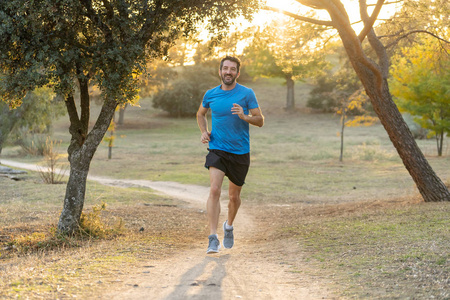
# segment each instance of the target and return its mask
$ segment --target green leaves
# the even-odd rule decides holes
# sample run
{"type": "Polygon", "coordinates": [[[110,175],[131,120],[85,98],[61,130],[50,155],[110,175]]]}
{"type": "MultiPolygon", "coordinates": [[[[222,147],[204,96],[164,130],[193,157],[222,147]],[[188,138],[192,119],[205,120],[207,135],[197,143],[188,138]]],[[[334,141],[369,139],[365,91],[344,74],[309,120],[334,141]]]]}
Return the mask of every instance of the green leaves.
{"type": "Polygon", "coordinates": [[[324,53],[317,49],[317,42],[320,38],[320,32],[315,25],[293,20],[286,21],[276,20],[263,29],[259,29],[255,32],[253,42],[245,49],[246,60],[250,61],[248,69],[251,74],[270,77],[284,77],[288,74],[292,76],[294,80],[305,78],[310,76],[325,66],[324,53]]]}
{"type": "MultiPolygon", "coordinates": [[[[441,136],[441,141],[444,133],[450,134],[450,58],[449,54],[450,48],[448,45],[444,45],[431,37],[423,37],[420,43],[408,48],[403,48],[400,54],[394,56],[391,71],[390,87],[392,95],[395,97],[395,101],[401,111],[407,112],[414,116],[416,121],[424,128],[428,129],[437,136],[441,136]]],[[[438,153],[440,147],[438,139],[438,153]]]]}
{"type": "Polygon", "coordinates": [[[214,87],[220,83],[215,73],[216,69],[215,68],[211,69],[205,66],[185,66],[180,73],[178,78],[170,82],[162,88],[154,95],[153,102],[153,106],[164,110],[174,117],[181,117],[194,116],[198,109],[199,103],[201,103],[205,91],[214,87]]]}
{"type": "Polygon", "coordinates": [[[209,28],[219,34],[225,32],[230,19],[242,14],[248,16],[257,8],[257,0],[219,1],[214,0],[144,1],[120,0],[114,1],[84,0],[75,1],[63,0],[33,1],[21,0],[11,0],[0,3],[0,69],[7,79],[2,82],[1,96],[8,101],[19,99],[25,95],[25,91],[51,82],[57,92],[65,95],[74,91],[73,79],[86,76],[99,86],[104,98],[111,98],[123,103],[135,98],[137,94],[137,81],[132,74],[143,68],[150,59],[163,57],[181,33],[186,36],[195,31],[199,21],[209,20],[209,28]]]}

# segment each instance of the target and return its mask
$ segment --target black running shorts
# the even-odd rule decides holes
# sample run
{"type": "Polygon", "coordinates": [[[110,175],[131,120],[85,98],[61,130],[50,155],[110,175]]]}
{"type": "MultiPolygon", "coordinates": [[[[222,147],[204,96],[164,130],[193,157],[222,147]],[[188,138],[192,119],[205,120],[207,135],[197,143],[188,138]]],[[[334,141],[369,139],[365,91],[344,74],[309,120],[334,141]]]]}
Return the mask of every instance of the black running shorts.
{"type": "Polygon", "coordinates": [[[249,168],[250,162],[250,155],[249,153],[241,155],[231,153],[219,150],[213,149],[212,150],[208,149],[210,151],[206,157],[205,167],[209,169],[209,167],[214,167],[224,172],[231,182],[232,182],[238,186],[244,186],[246,176],[249,168]]]}

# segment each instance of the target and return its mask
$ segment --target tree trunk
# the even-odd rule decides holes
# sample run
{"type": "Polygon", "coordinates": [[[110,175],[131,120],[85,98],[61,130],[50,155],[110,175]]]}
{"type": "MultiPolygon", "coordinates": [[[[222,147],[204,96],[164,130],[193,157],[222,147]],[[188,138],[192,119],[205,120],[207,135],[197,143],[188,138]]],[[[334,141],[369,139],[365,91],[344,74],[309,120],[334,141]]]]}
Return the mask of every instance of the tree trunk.
{"type": "Polygon", "coordinates": [[[94,126],[91,131],[87,134],[88,130],[90,109],[88,88],[89,84],[89,80],[83,77],[79,79],[80,89],[81,114],[79,117],[76,107],[73,95],[69,95],[66,100],[66,105],[70,120],[70,126],[69,130],[72,137],[68,150],[70,166],[70,174],[66,189],[63,208],[58,225],[58,231],[65,234],[72,234],[78,230],[81,215],[84,204],[87,178],[91,161],[108,128],[115,113],[115,110],[118,104],[115,100],[109,99],[105,99],[100,113],[94,126]]]}
{"type": "Polygon", "coordinates": [[[436,133],[436,137],[437,145],[438,156],[442,156],[443,147],[444,135],[444,130],[440,130],[442,131],[438,133],[436,133]]]}
{"type": "Polygon", "coordinates": [[[340,156],[339,161],[341,162],[343,161],[344,143],[344,134],[345,126],[346,112],[346,108],[343,108],[342,116],[341,121],[341,141],[340,156]]]}
{"type": "Polygon", "coordinates": [[[123,125],[124,121],[124,117],[126,108],[127,108],[128,104],[125,104],[124,106],[119,109],[119,116],[118,123],[116,124],[120,125],[123,125]]]}
{"type": "Polygon", "coordinates": [[[435,173],[419,148],[415,140],[406,123],[402,117],[389,92],[387,81],[384,78],[380,91],[376,86],[374,77],[365,67],[356,62],[355,69],[365,88],[367,93],[371,100],[373,107],[393,144],[407,169],[414,181],[425,202],[450,201],[450,193],[448,189],[445,185],[435,173]]]}
{"type": "MultiPolygon", "coordinates": [[[[351,27],[347,16],[341,12],[346,11],[339,1],[340,7],[334,5],[338,2],[328,1],[322,1],[328,5],[327,9],[333,21],[333,25],[338,31],[350,61],[355,71],[362,83],[374,109],[405,166],[415,183],[425,202],[450,201],[450,193],[448,189],[431,167],[418,146],[412,134],[394,102],[390,93],[387,80],[389,68],[389,59],[384,46],[376,36],[372,27],[374,19],[369,20],[365,0],[360,0],[360,11],[365,27],[358,37],[351,27]],[[366,36],[378,59],[378,65],[366,56],[362,47],[362,43],[366,36]]],[[[379,1],[376,8],[380,8],[379,1]]]]}
{"type": "Polygon", "coordinates": [[[294,83],[295,84],[294,80],[292,79],[292,75],[286,75],[287,94],[286,110],[289,111],[293,111],[295,108],[294,87],[294,83]]]}
{"type": "Polygon", "coordinates": [[[67,184],[63,210],[60,216],[58,227],[59,232],[68,234],[72,234],[79,228],[79,222],[83,208],[85,196],[86,184],[90,162],[85,159],[81,159],[81,150],[76,154],[72,154],[70,161],[70,176],[67,184]]]}
{"type": "Polygon", "coordinates": [[[111,101],[105,100],[102,110],[93,129],[91,131],[82,145],[78,146],[73,144],[74,139],[69,147],[70,175],[69,180],[67,184],[63,210],[60,217],[58,225],[58,230],[63,233],[72,234],[78,229],[80,219],[84,203],[87,177],[91,161],[108,128],[114,114],[117,103],[111,99],[111,101]]]}

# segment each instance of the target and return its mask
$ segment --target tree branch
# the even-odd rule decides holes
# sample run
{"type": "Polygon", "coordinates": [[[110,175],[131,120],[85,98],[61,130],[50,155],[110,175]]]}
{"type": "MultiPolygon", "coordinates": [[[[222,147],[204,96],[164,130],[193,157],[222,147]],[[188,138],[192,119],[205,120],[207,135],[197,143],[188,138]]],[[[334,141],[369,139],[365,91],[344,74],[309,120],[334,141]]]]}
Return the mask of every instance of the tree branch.
{"type": "Polygon", "coordinates": [[[354,61],[360,63],[366,67],[372,72],[376,79],[376,84],[378,89],[382,89],[383,80],[382,73],[376,64],[366,56],[362,48],[361,42],[356,35],[350,24],[349,19],[347,14],[342,14],[339,9],[335,4],[335,0],[328,0],[328,6],[327,10],[335,23],[345,47],[349,56],[354,55],[358,56],[354,61]],[[353,53],[349,53],[350,49],[353,53]]]}
{"type": "Polygon", "coordinates": [[[116,107],[118,106],[118,102],[116,100],[107,98],[102,106],[101,110],[96,122],[86,138],[87,142],[86,143],[86,150],[85,154],[92,158],[98,146],[102,140],[106,131],[107,131],[115,112],[116,107]]]}
{"type": "Polygon", "coordinates": [[[384,46],[377,37],[375,33],[373,28],[373,24],[375,21],[383,4],[384,0],[378,0],[376,7],[370,18],[367,12],[367,7],[366,0],[359,0],[360,6],[360,14],[365,26],[358,37],[361,42],[364,40],[365,36],[368,36],[369,43],[372,48],[375,52],[377,56],[381,72],[376,72],[375,75],[381,87],[382,80],[388,77],[389,67],[389,59],[385,50],[384,46]]]}
{"type": "Polygon", "coordinates": [[[70,123],[74,125],[79,126],[80,125],[79,121],[80,122],[74,98],[72,94],[71,94],[66,97],[65,102],[67,109],[69,117],[70,123]]]}
{"type": "Polygon", "coordinates": [[[354,35],[354,31],[350,25],[350,21],[348,15],[340,2],[341,1],[333,0],[326,0],[326,2],[325,6],[330,16],[334,23],[335,22],[341,25],[340,28],[345,31],[349,36],[353,36],[354,35]],[[339,2],[340,6],[336,5],[336,1],[339,2]]]}
{"type": "MultiPolygon", "coordinates": [[[[384,5],[396,4],[404,2],[404,0],[401,0],[397,1],[385,2],[384,5]]],[[[367,4],[368,7],[375,6],[377,5],[375,4],[367,4]]]]}
{"type": "Polygon", "coordinates": [[[320,25],[334,27],[333,22],[331,21],[318,20],[316,19],[300,16],[296,14],[283,10],[267,6],[265,6],[261,9],[265,10],[277,12],[293,18],[299,20],[315,24],[320,25]]]}
{"type": "MultiPolygon", "coordinates": [[[[430,35],[439,40],[448,44],[450,44],[450,41],[448,41],[440,37],[433,33],[426,30],[413,30],[399,37],[393,42],[387,45],[386,48],[388,48],[396,44],[402,39],[407,38],[409,35],[417,33],[425,33],[430,35]]],[[[378,36],[378,38],[393,37],[397,36],[397,34],[392,34],[394,35],[388,35],[378,36]]]]}
{"type": "Polygon", "coordinates": [[[364,22],[364,27],[363,29],[358,36],[358,37],[361,42],[364,40],[366,36],[373,27],[374,24],[379,14],[385,0],[378,0],[374,10],[372,14],[369,19],[367,12],[367,6],[365,0],[359,0],[360,4],[360,10],[361,16],[364,22]]]}
{"type": "Polygon", "coordinates": [[[310,0],[295,0],[299,3],[305,6],[307,6],[314,9],[325,9],[325,7],[320,1],[310,0]]]}
{"type": "Polygon", "coordinates": [[[334,5],[339,11],[342,14],[347,18],[348,18],[348,14],[345,8],[340,0],[331,0],[331,1],[334,5]]]}
{"type": "Polygon", "coordinates": [[[65,102],[66,106],[69,117],[70,123],[69,131],[71,135],[71,140],[70,144],[68,148],[69,160],[72,153],[79,147],[83,144],[85,140],[85,136],[83,136],[81,123],[78,115],[73,94],[70,94],[66,97],[65,102]]]}
{"type": "Polygon", "coordinates": [[[386,49],[385,47],[377,37],[374,30],[372,28],[367,35],[369,42],[369,43],[374,50],[377,56],[379,61],[379,65],[381,69],[381,73],[384,79],[387,79],[389,74],[389,58],[387,54],[386,49]]]}
{"type": "Polygon", "coordinates": [[[107,43],[112,42],[112,32],[110,28],[104,23],[102,21],[98,14],[95,11],[92,6],[92,1],[90,0],[80,0],[81,4],[85,7],[87,15],[86,16],[93,22],[95,26],[98,26],[103,33],[105,37],[107,43]]]}
{"type": "MultiPolygon", "coordinates": [[[[321,21],[314,19],[300,16],[286,11],[265,6],[264,9],[282,13],[293,18],[307,22],[320,25],[331,26],[338,30],[345,47],[351,49],[352,54],[348,52],[349,56],[356,55],[361,58],[356,60],[368,68],[376,78],[376,82],[378,89],[382,89],[383,80],[382,73],[376,64],[367,58],[364,52],[360,41],[351,27],[347,12],[342,13],[341,9],[335,4],[336,0],[327,0],[326,3],[321,2],[329,14],[333,21],[321,21]]],[[[378,0],[383,1],[385,0],[378,0]]]]}
{"type": "Polygon", "coordinates": [[[80,95],[81,111],[81,115],[80,122],[82,127],[81,127],[84,135],[87,135],[89,125],[90,115],[90,105],[89,100],[90,102],[89,89],[89,79],[82,75],[79,75],[78,79],[80,87],[80,95]]]}

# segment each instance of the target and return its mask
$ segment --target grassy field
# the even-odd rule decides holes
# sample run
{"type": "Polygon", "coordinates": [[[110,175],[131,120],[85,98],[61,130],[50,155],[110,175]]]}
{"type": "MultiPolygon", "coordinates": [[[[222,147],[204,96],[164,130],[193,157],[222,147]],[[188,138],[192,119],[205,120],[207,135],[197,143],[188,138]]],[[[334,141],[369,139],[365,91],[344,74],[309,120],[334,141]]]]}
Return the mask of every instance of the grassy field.
{"type": "MultiPolygon", "coordinates": [[[[408,197],[389,201],[385,200],[310,207],[306,209],[298,209],[286,208],[268,212],[273,219],[281,219],[283,224],[273,238],[290,238],[297,242],[308,255],[308,261],[316,267],[313,275],[331,280],[343,298],[358,299],[448,299],[450,266],[449,217],[450,209],[448,203],[424,203],[419,200],[408,197]]],[[[286,263],[292,265],[292,272],[301,272],[302,266],[286,259],[286,263]]]]}
{"type": "MultiPolygon", "coordinates": [[[[297,111],[285,112],[285,87],[274,81],[259,81],[247,84],[255,90],[266,119],[264,128],[251,128],[252,164],[243,193],[244,202],[269,219],[274,213],[276,236],[297,240],[318,272],[334,279],[341,297],[355,298],[448,299],[449,255],[449,203],[425,204],[421,202],[412,180],[401,162],[381,125],[346,129],[344,162],[339,163],[339,117],[329,114],[314,114],[305,108],[309,85],[299,83],[296,88],[297,111]]],[[[184,208],[182,202],[159,196],[149,190],[112,188],[89,182],[87,191],[86,211],[105,202],[107,207],[103,217],[112,229],[118,220],[123,220],[124,227],[107,238],[84,238],[65,241],[55,239],[55,227],[62,207],[65,185],[43,185],[37,174],[31,173],[26,181],[16,182],[0,177],[0,241],[1,245],[0,270],[2,281],[0,295],[7,297],[57,297],[65,295],[89,295],[105,288],[99,282],[112,283],[127,275],[122,266],[132,267],[143,263],[150,257],[162,257],[183,248],[192,239],[197,239],[205,234],[204,214],[184,208]],[[195,234],[180,242],[173,239],[175,233],[194,226],[195,234]],[[186,218],[186,221],[174,222],[174,217],[186,218]],[[141,226],[147,230],[139,234],[141,226]],[[187,218],[196,220],[193,225],[187,218]]],[[[92,162],[90,174],[118,178],[172,181],[208,186],[208,172],[203,166],[206,147],[198,141],[200,137],[195,118],[171,119],[152,108],[150,99],[142,99],[139,107],[128,107],[125,117],[125,124],[118,128],[112,160],[107,159],[107,144],[100,146],[92,162]]],[[[450,155],[447,144],[443,157],[436,157],[435,140],[419,140],[418,144],[441,179],[450,185],[450,155]]],[[[53,138],[62,140],[61,152],[65,152],[69,141],[67,116],[56,122],[53,138]]],[[[39,162],[40,158],[20,156],[18,147],[10,147],[3,150],[2,157],[25,162],[39,162]]]]}
{"type": "MultiPolygon", "coordinates": [[[[307,84],[297,85],[296,93],[298,110],[294,112],[285,112],[283,108],[285,101],[285,86],[263,81],[251,84],[257,95],[267,122],[263,128],[251,127],[252,145],[252,165],[244,191],[246,198],[255,201],[272,201],[316,203],[322,201],[361,200],[415,193],[414,184],[399,158],[381,125],[346,129],[344,163],[339,162],[340,137],[337,135],[340,129],[339,116],[307,113],[305,105],[309,88],[307,84]]],[[[199,142],[199,132],[195,118],[179,119],[171,119],[153,109],[149,99],[142,99],[139,107],[129,107],[125,117],[125,125],[118,129],[112,161],[107,159],[107,144],[101,144],[91,165],[90,174],[122,178],[136,178],[167,181],[205,185],[209,183],[207,170],[202,167],[207,147],[199,142]]],[[[450,179],[450,157],[447,143],[444,157],[436,157],[435,140],[418,140],[418,142],[433,168],[444,181],[450,179]]],[[[69,141],[67,117],[63,117],[56,125],[54,137],[63,141],[61,151],[65,152],[69,141]]],[[[17,149],[4,149],[3,157],[15,158],[17,149]]],[[[21,160],[36,161],[36,158],[20,158],[21,160]]]]}

